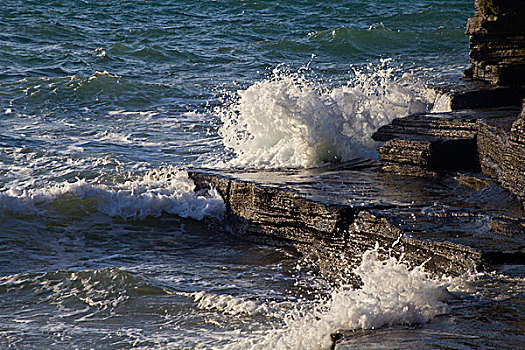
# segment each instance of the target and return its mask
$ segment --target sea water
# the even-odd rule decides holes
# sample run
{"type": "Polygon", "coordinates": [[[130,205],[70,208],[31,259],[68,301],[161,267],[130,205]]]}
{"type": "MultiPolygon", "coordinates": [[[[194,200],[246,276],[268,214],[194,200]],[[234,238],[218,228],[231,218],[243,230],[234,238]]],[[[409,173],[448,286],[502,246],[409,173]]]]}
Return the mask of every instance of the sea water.
{"type": "Polygon", "coordinates": [[[246,243],[218,228],[226,207],[215,189],[196,192],[185,170],[197,167],[271,169],[315,167],[363,156],[376,157],[370,134],[396,117],[447,107],[429,85],[455,82],[468,62],[464,24],[473,11],[472,1],[305,1],[24,1],[2,0],[0,16],[0,348],[115,349],[119,348],[218,349],[330,349],[335,331],[350,332],[348,348],[518,348],[524,345],[523,269],[512,266],[497,272],[455,278],[430,276],[422,268],[410,268],[401,260],[379,258],[378,249],[367,252],[355,272],[363,282],[361,289],[324,279],[289,250],[246,243]]]}

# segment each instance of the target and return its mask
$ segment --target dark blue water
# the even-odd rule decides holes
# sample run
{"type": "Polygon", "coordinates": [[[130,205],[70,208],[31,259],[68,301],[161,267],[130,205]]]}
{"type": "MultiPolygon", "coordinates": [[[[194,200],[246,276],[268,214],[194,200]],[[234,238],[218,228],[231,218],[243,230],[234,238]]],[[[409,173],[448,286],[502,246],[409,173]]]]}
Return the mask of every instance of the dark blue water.
{"type": "MultiPolygon", "coordinates": [[[[409,344],[415,348],[519,347],[523,330],[523,278],[511,271],[454,282],[448,287],[474,306],[464,312],[440,292],[448,282],[415,273],[403,275],[407,282],[429,279],[429,300],[403,295],[421,309],[408,313],[387,294],[366,286],[361,296],[344,289],[329,297],[332,287],[319,276],[309,275],[295,256],[284,250],[241,242],[216,227],[225,208],[215,191],[195,193],[183,169],[194,167],[308,167],[374,152],[368,134],[394,117],[431,108],[436,96],[426,84],[456,81],[468,60],[464,25],[473,11],[472,1],[288,1],[276,2],[228,1],[3,1],[0,7],[0,347],[29,348],[168,348],[172,349],[221,348],[324,348],[330,333],[343,323],[348,329],[381,328],[356,334],[356,348],[399,347],[409,344]],[[370,297],[392,304],[394,327],[384,328],[387,310],[367,303],[370,297]],[[364,313],[370,317],[368,325],[357,324],[364,313]],[[431,321],[420,329],[413,324],[431,321]],[[328,298],[324,302],[308,294],[328,298]]],[[[384,280],[384,290],[390,290],[389,273],[375,270],[372,256],[364,273],[384,280]]],[[[390,269],[403,267],[391,262],[390,269]]]]}

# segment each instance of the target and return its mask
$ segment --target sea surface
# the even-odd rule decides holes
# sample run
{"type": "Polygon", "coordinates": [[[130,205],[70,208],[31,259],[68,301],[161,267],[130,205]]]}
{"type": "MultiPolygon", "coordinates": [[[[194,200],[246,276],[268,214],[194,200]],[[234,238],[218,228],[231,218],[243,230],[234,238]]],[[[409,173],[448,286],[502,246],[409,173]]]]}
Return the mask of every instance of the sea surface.
{"type": "Polygon", "coordinates": [[[339,329],[352,330],[348,349],[429,348],[525,348],[525,273],[520,266],[508,266],[493,272],[453,278],[431,276],[392,258],[382,262],[375,251],[368,251],[356,272],[364,283],[357,291],[346,285],[343,275],[338,283],[320,276],[290,251],[241,241],[218,226],[225,209],[219,194],[212,189],[197,193],[185,170],[194,168],[237,169],[311,168],[358,157],[376,157],[370,134],[399,115],[432,110],[439,98],[430,86],[457,81],[468,62],[466,20],[473,12],[473,0],[278,1],[248,1],[2,0],[0,8],[0,348],[42,349],[331,349],[331,334],[339,329]]]}

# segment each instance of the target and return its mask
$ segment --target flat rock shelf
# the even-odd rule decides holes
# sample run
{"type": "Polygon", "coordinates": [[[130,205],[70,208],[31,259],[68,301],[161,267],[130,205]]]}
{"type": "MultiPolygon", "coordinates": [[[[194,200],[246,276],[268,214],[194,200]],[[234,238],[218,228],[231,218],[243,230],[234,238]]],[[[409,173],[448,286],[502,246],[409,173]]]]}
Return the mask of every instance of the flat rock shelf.
{"type": "MultiPolygon", "coordinates": [[[[401,256],[412,265],[424,264],[427,270],[437,274],[457,275],[489,268],[498,264],[525,264],[525,222],[524,218],[525,182],[525,99],[522,108],[514,101],[509,106],[478,109],[462,109],[449,112],[419,114],[397,119],[377,131],[372,138],[377,141],[380,160],[358,159],[341,164],[309,170],[220,172],[209,170],[196,170],[189,173],[199,189],[215,187],[226,203],[226,224],[232,233],[250,241],[292,247],[302,254],[325,275],[339,276],[358,264],[362,253],[378,244],[391,254],[401,256]]],[[[447,98],[451,101],[461,101],[464,90],[456,88],[447,98]]],[[[492,94],[495,89],[488,89],[481,94],[492,94]]]]}
{"type": "Polygon", "coordinates": [[[525,258],[525,224],[522,205],[514,195],[489,178],[475,173],[458,172],[443,174],[431,173],[416,176],[393,173],[383,170],[382,163],[363,159],[336,166],[313,170],[293,171],[266,171],[235,173],[215,173],[204,171],[194,171],[189,174],[199,188],[214,186],[224,198],[227,208],[225,221],[232,233],[250,241],[292,247],[308,257],[323,273],[338,274],[358,264],[362,253],[378,244],[395,254],[404,254],[404,258],[413,265],[425,264],[426,269],[439,274],[444,273],[455,275],[486,268],[496,264],[512,264],[523,263],[525,258]]]}

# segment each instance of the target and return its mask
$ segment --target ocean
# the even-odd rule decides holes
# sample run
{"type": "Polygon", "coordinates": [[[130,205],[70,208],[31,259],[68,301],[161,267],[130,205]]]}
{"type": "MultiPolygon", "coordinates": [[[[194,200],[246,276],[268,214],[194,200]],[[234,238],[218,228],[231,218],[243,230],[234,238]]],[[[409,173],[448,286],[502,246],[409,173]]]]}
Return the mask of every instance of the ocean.
{"type": "Polygon", "coordinates": [[[525,327],[525,273],[519,265],[460,277],[434,276],[392,258],[383,262],[374,250],[367,252],[355,273],[361,277],[363,287],[353,290],[342,275],[338,282],[322,277],[290,250],[244,242],[219,226],[226,207],[214,189],[196,193],[187,169],[298,169],[315,167],[359,157],[377,157],[370,134],[396,117],[436,109],[437,94],[430,86],[457,82],[468,62],[468,38],[464,35],[466,20],[474,11],[472,0],[360,1],[249,1],[3,0],[0,9],[0,348],[26,349],[331,349],[331,334],[342,329],[351,331],[347,348],[365,349],[392,348],[523,348],[525,327]]]}

